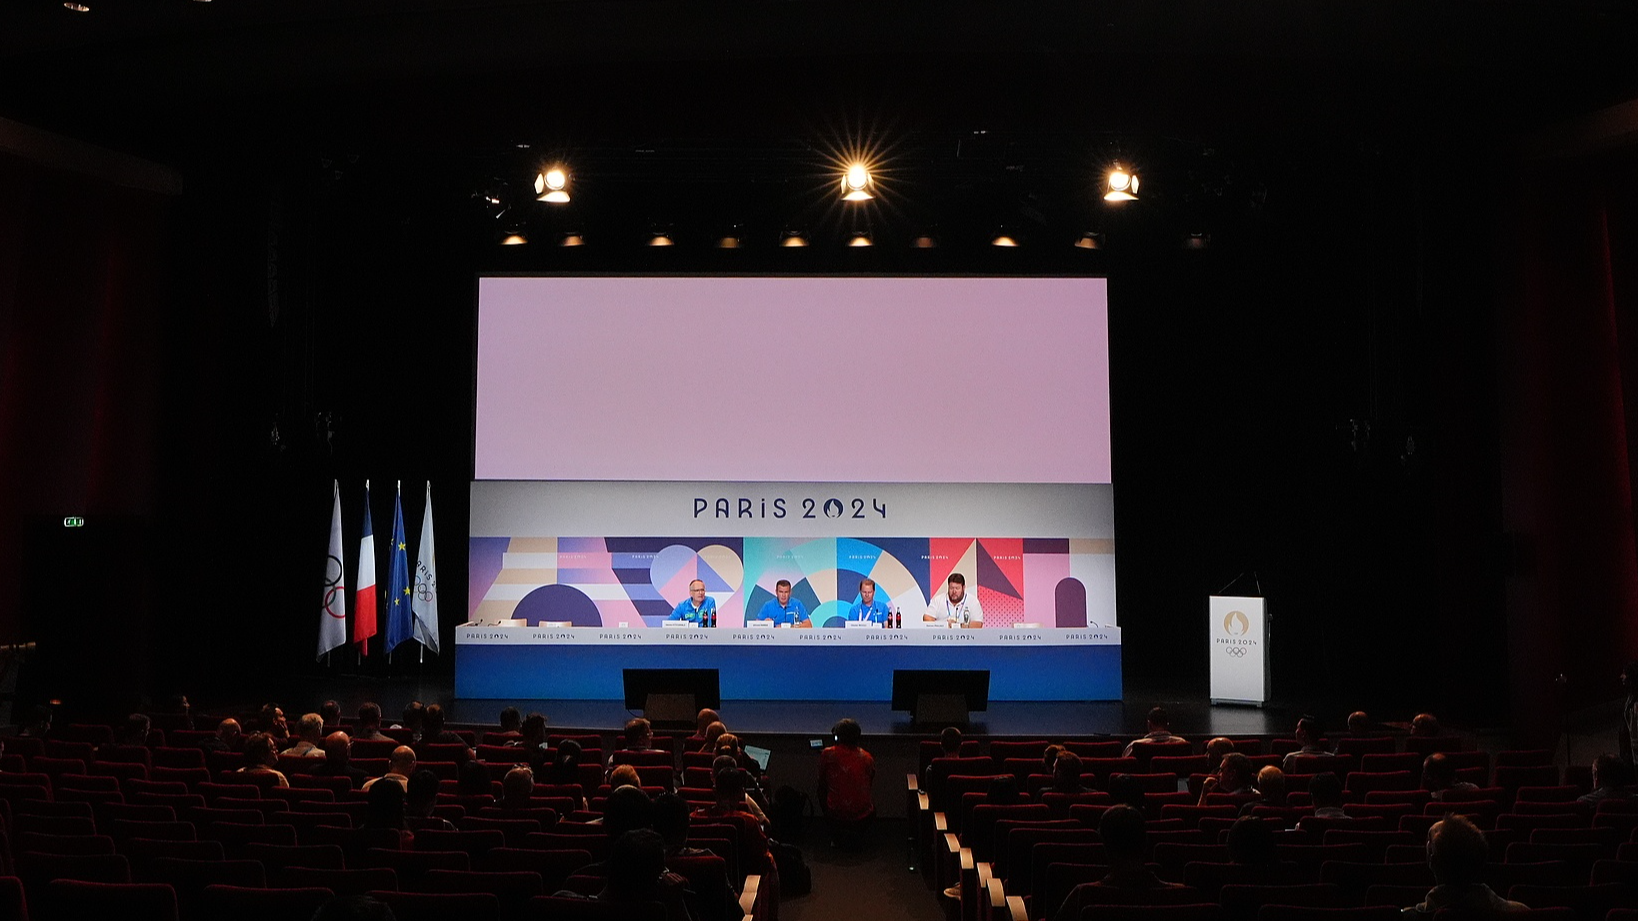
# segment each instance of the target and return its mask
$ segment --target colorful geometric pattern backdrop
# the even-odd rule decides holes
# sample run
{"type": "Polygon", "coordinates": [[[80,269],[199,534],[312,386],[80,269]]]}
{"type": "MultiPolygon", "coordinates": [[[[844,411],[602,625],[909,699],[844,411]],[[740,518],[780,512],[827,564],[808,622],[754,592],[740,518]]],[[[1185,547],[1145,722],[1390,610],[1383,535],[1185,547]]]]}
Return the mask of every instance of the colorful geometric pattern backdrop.
{"type": "Polygon", "coordinates": [[[532,625],[544,621],[567,622],[578,626],[657,627],[688,594],[688,583],[699,578],[717,605],[719,627],[739,627],[774,596],[776,582],[790,580],[793,597],[804,603],[816,627],[841,627],[848,609],[859,600],[859,582],[867,576],[877,583],[877,596],[903,610],[906,626],[920,625],[922,611],[943,590],[950,573],[961,572],[983,608],[986,627],[1006,627],[1024,623],[1063,628],[1087,626],[1089,622],[1114,623],[1112,604],[1101,613],[1095,599],[1114,599],[1112,539],[933,538],[611,537],[481,537],[471,539],[469,605],[473,620],[521,619],[532,625]]]}

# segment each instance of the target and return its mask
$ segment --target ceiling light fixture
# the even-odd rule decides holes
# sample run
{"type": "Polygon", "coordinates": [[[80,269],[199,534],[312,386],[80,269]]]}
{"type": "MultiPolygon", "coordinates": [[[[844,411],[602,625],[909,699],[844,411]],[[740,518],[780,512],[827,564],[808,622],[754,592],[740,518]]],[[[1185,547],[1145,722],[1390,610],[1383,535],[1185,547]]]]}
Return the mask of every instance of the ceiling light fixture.
{"type": "Polygon", "coordinates": [[[1010,248],[1015,248],[1020,245],[1019,241],[1014,235],[1004,228],[997,230],[990,240],[990,244],[995,247],[1010,248]]]}
{"type": "Polygon", "coordinates": [[[1084,231],[1075,242],[1073,247],[1089,250],[1099,250],[1103,248],[1104,244],[1104,234],[1094,231],[1084,231]]]}
{"type": "Polygon", "coordinates": [[[866,230],[856,230],[850,235],[847,246],[851,248],[868,247],[873,246],[873,241],[870,232],[866,230]]]}
{"type": "Polygon", "coordinates": [[[847,167],[841,179],[841,195],[844,202],[859,202],[871,200],[875,197],[873,193],[874,180],[865,163],[855,161],[847,167]]]}
{"type": "Polygon", "coordinates": [[[1105,201],[1120,202],[1137,200],[1140,181],[1137,173],[1124,169],[1117,161],[1106,177],[1106,190],[1103,196],[1105,201]]]}
{"type": "Polygon", "coordinates": [[[537,196],[537,200],[557,204],[567,203],[572,199],[568,190],[570,179],[568,171],[563,166],[554,166],[537,174],[534,185],[537,196]]]}
{"type": "Polygon", "coordinates": [[[798,230],[787,230],[782,235],[780,243],[780,247],[791,248],[809,247],[809,242],[803,233],[798,230]]]}

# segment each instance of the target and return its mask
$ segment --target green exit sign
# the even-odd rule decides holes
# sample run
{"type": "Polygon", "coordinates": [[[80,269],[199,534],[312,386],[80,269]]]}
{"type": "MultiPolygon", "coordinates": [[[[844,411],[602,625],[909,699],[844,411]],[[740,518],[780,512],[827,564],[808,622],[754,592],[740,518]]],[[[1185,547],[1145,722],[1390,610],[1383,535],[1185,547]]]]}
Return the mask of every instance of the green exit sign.
{"type": "Polygon", "coordinates": [[[85,518],[78,516],[68,516],[63,519],[63,526],[66,528],[79,528],[85,526],[85,518]]]}

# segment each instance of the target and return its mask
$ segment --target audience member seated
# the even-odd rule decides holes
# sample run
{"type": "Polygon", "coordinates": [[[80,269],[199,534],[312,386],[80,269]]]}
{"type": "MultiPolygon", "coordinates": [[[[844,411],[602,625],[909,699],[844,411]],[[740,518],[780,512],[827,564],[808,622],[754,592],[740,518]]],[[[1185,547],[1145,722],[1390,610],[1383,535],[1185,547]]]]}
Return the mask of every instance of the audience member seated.
{"type": "Polygon", "coordinates": [[[276,703],[270,702],[263,705],[259,713],[259,720],[258,725],[261,732],[270,735],[278,744],[288,740],[288,727],[283,710],[276,703]]]}
{"type": "Polygon", "coordinates": [[[1057,758],[1065,750],[1064,746],[1057,744],[1050,744],[1043,750],[1042,759],[1042,772],[1048,774],[1052,774],[1054,770],[1057,758]]]}
{"type": "Polygon", "coordinates": [[[455,830],[455,826],[447,820],[433,815],[440,784],[438,776],[430,770],[418,769],[411,775],[405,792],[404,807],[407,825],[415,829],[455,830]]]}
{"type": "Polygon", "coordinates": [[[369,777],[366,772],[350,764],[350,740],[346,733],[338,730],[325,737],[323,744],[324,764],[316,766],[312,773],[316,776],[327,777],[347,777],[356,789],[369,777]]]}
{"type": "Polygon", "coordinates": [[[623,764],[614,766],[608,777],[608,783],[611,788],[617,788],[623,786],[642,787],[641,779],[636,767],[632,765],[623,764]]]}
{"type": "Polygon", "coordinates": [[[341,710],[339,703],[334,700],[326,700],[320,706],[318,710],[324,726],[331,727],[340,726],[341,710]]]}
{"type": "Polygon", "coordinates": [[[353,737],[358,740],[374,742],[393,741],[380,731],[381,711],[378,704],[371,702],[366,702],[359,709],[353,737]]]}
{"type": "Polygon", "coordinates": [[[532,772],[527,766],[518,766],[509,770],[502,779],[502,796],[498,804],[502,808],[512,810],[524,810],[532,808],[531,799],[534,788],[534,777],[532,772]]]}
{"type": "Polygon", "coordinates": [[[411,736],[411,742],[417,742],[421,740],[423,732],[423,722],[425,706],[420,700],[412,700],[402,711],[400,722],[389,728],[408,730],[411,736]]]}
{"type": "Polygon", "coordinates": [[[288,781],[284,774],[276,769],[278,754],[275,740],[268,733],[257,733],[247,738],[244,749],[244,765],[234,773],[255,774],[272,774],[276,779],[276,787],[289,787],[288,781]]]}
{"type": "MultiPolygon", "coordinates": [[[[665,849],[665,857],[668,862],[678,859],[719,856],[707,849],[692,847],[686,843],[690,825],[690,804],[676,793],[664,793],[653,800],[653,830],[661,836],[665,849]]],[[[727,921],[740,918],[734,882],[728,877],[726,863],[720,880],[710,880],[708,885],[698,887],[695,891],[702,921],[727,921]]],[[[697,886],[699,880],[691,876],[697,886]]]]}
{"type": "MultiPolygon", "coordinates": [[[[465,738],[445,727],[445,713],[441,705],[433,704],[424,709],[422,717],[422,734],[420,742],[425,744],[466,746],[465,738]]],[[[467,748],[465,757],[456,759],[463,762],[472,758],[475,754],[467,748]]]]}
{"type": "Polygon", "coordinates": [[[222,719],[218,724],[214,735],[200,742],[200,747],[208,751],[235,752],[243,752],[245,740],[240,724],[236,719],[222,719]]]}
{"type": "Polygon", "coordinates": [[[315,712],[303,714],[298,721],[296,732],[296,743],[280,752],[280,756],[322,758],[327,754],[321,746],[321,741],[324,724],[322,716],[315,712]]]}
{"type": "Polygon", "coordinates": [[[1259,770],[1255,776],[1255,790],[1259,795],[1259,799],[1244,803],[1240,811],[1241,816],[1250,815],[1257,806],[1267,806],[1283,808],[1289,806],[1285,773],[1275,766],[1267,765],[1259,770]]]}
{"type": "Polygon", "coordinates": [[[1210,767],[1208,773],[1214,775],[1219,772],[1223,757],[1236,750],[1232,740],[1225,737],[1216,737],[1206,743],[1205,750],[1210,767]]]}
{"type": "MultiPolygon", "coordinates": [[[[637,752],[654,751],[651,721],[638,717],[630,720],[625,724],[618,742],[618,751],[637,752]]],[[[615,766],[614,753],[610,753],[606,769],[611,772],[615,766]]]]}
{"type": "MultiPolygon", "coordinates": [[[[939,738],[940,752],[938,757],[947,758],[953,758],[960,757],[960,751],[963,739],[962,731],[956,727],[947,727],[942,730],[939,738]]],[[[922,778],[922,783],[926,784],[931,775],[931,768],[930,764],[922,778]]]]}
{"type": "Polygon", "coordinates": [[[382,780],[390,780],[402,790],[407,790],[409,776],[414,772],[416,761],[415,751],[407,745],[400,745],[393,750],[389,758],[389,769],[382,777],[368,779],[362,786],[361,790],[369,791],[382,780]]]}
{"type": "Polygon", "coordinates": [[[129,715],[115,735],[115,744],[125,746],[146,746],[151,726],[151,720],[146,714],[134,713],[129,715]]]}
{"type": "Polygon", "coordinates": [[[763,829],[763,821],[747,810],[747,790],[750,785],[750,778],[744,771],[733,768],[714,771],[715,803],[695,809],[696,816],[731,820],[740,830],[740,852],[747,872],[770,873],[774,869],[767,836],[763,829]]]}
{"type": "Polygon", "coordinates": [[[872,793],[875,770],[874,757],[861,747],[862,729],[854,719],[844,718],[832,728],[836,744],[821,750],[817,782],[817,799],[829,828],[831,846],[854,848],[861,843],[863,835],[875,813],[872,793]]]}
{"type": "Polygon", "coordinates": [[[1128,805],[1141,811],[1146,808],[1145,793],[1142,784],[1130,775],[1125,773],[1116,773],[1109,776],[1107,791],[1113,803],[1128,805]]]}
{"type": "Polygon", "coordinates": [[[1251,817],[1243,817],[1236,820],[1230,828],[1225,840],[1231,863],[1252,866],[1275,865],[1277,852],[1272,828],[1267,822],[1251,817]]]}
{"type": "Polygon", "coordinates": [[[1095,899],[1097,889],[1114,889],[1138,892],[1183,889],[1182,885],[1162,881],[1148,869],[1143,860],[1146,836],[1146,823],[1142,812],[1127,805],[1116,805],[1104,812],[1099,823],[1099,832],[1109,864],[1109,871],[1102,879],[1076,886],[1050,916],[1051,921],[1079,921],[1083,909],[1095,904],[1106,904],[1107,900],[1095,899]]]}
{"type": "Polygon", "coordinates": [[[698,751],[702,753],[715,753],[717,739],[727,732],[727,727],[720,719],[709,724],[704,731],[698,751]]]}
{"type": "Polygon", "coordinates": [[[1606,801],[1618,801],[1631,802],[1638,798],[1638,794],[1633,785],[1633,768],[1613,754],[1600,754],[1593,762],[1591,770],[1593,790],[1576,798],[1578,803],[1596,809],[1599,804],[1606,801]]]}
{"type": "Polygon", "coordinates": [[[732,757],[740,768],[746,771],[754,778],[761,778],[761,766],[745,752],[743,744],[739,737],[732,733],[725,732],[717,737],[714,753],[717,757],[727,756],[732,757]]]}
{"type": "Polygon", "coordinates": [[[1343,784],[1334,772],[1325,772],[1316,775],[1310,780],[1308,790],[1314,809],[1314,817],[1322,819],[1344,819],[1351,818],[1342,810],[1342,800],[1343,784]]]}
{"type": "Polygon", "coordinates": [[[406,787],[395,783],[377,783],[370,787],[363,819],[359,827],[365,829],[375,829],[392,830],[398,833],[399,849],[408,850],[412,846],[413,834],[406,829],[406,787]]]}
{"type": "Polygon", "coordinates": [[[516,707],[507,706],[500,711],[498,717],[498,731],[488,734],[492,737],[503,738],[508,742],[514,739],[521,738],[521,729],[522,715],[516,707]]]}
{"type": "Polygon", "coordinates": [[[1091,792],[1091,788],[1083,783],[1083,762],[1075,752],[1064,751],[1059,753],[1052,767],[1053,783],[1040,792],[1045,793],[1075,794],[1091,792]]]}
{"type": "MultiPolygon", "coordinates": [[[[765,829],[770,824],[765,810],[756,797],[758,789],[753,779],[747,777],[747,787],[742,806],[743,811],[747,812],[754,816],[765,829]]],[[[737,763],[731,756],[723,755],[714,759],[712,767],[712,775],[714,779],[717,774],[727,771],[740,771],[737,763]]]]}
{"type": "Polygon", "coordinates": [[[30,712],[27,720],[18,732],[18,736],[45,739],[49,734],[52,726],[53,712],[49,707],[42,705],[36,705],[30,712]]]}
{"type": "Polygon", "coordinates": [[[1281,765],[1283,772],[1296,773],[1296,758],[1305,755],[1328,755],[1334,753],[1324,742],[1323,733],[1318,720],[1311,716],[1303,716],[1298,721],[1294,735],[1301,747],[1285,755],[1281,765]]]}
{"type": "MultiPolygon", "coordinates": [[[[489,804],[494,802],[490,770],[486,764],[473,759],[463,763],[457,768],[457,795],[467,798],[487,798],[489,804]]],[[[475,808],[482,808],[481,804],[475,808]]]]}
{"type": "Polygon", "coordinates": [[[1453,815],[1431,825],[1427,842],[1427,859],[1437,884],[1418,905],[1405,911],[1407,917],[1431,917],[1444,908],[1478,912],[1505,912],[1528,910],[1524,904],[1502,898],[1482,882],[1488,858],[1488,846],[1483,833],[1464,816],[1453,815]]]}
{"type": "Polygon", "coordinates": [[[1478,789],[1475,784],[1457,780],[1454,766],[1444,753],[1437,752],[1427,756],[1423,764],[1422,788],[1431,794],[1431,798],[1436,801],[1442,801],[1449,792],[1466,792],[1478,789]]]}
{"type": "Polygon", "coordinates": [[[1231,752],[1224,757],[1215,776],[1208,776],[1202,784],[1200,804],[1207,805],[1207,797],[1213,794],[1243,794],[1255,792],[1254,784],[1255,774],[1252,763],[1245,755],[1237,752],[1231,752]]]}
{"type": "Polygon", "coordinates": [[[1413,719],[1410,735],[1416,737],[1438,737],[1443,735],[1442,727],[1434,714],[1427,712],[1417,714],[1413,719]]]}
{"type": "Polygon", "coordinates": [[[573,740],[561,740],[545,770],[545,782],[550,785],[564,786],[580,783],[579,772],[582,750],[580,745],[573,740]]]}
{"type": "Polygon", "coordinates": [[[1182,737],[1172,734],[1169,729],[1169,714],[1164,708],[1156,706],[1150,710],[1146,719],[1147,734],[1131,743],[1123,751],[1122,757],[1133,757],[1141,746],[1157,743],[1185,741],[1182,737]]]}
{"type": "MultiPolygon", "coordinates": [[[[545,716],[537,712],[532,712],[520,723],[519,737],[512,741],[505,743],[510,746],[528,749],[545,749],[547,745],[547,720],[545,716]]],[[[579,750],[579,743],[574,743],[577,754],[579,750]]]]}
{"type": "Polygon", "coordinates": [[[1348,735],[1355,738],[1363,738],[1375,735],[1375,726],[1366,711],[1353,711],[1347,718],[1346,726],[1348,735]]]}
{"type": "Polygon", "coordinates": [[[666,870],[663,838],[650,828],[640,828],[625,833],[615,839],[607,868],[605,888],[595,897],[598,901],[626,905],[658,903],[664,907],[667,921],[693,921],[685,902],[686,879],[666,870]]]}
{"type": "Polygon", "coordinates": [[[690,741],[696,743],[703,743],[706,739],[706,732],[712,723],[722,722],[719,712],[710,708],[703,708],[696,714],[696,730],[690,741]]]}

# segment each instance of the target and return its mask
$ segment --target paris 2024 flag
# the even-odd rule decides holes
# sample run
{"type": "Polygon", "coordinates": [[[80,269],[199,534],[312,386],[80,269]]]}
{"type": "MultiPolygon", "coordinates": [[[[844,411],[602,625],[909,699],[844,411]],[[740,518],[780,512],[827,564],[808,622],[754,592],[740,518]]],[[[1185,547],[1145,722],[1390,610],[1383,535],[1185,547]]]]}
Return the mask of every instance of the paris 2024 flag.
{"type": "Polygon", "coordinates": [[[435,653],[439,653],[439,630],[437,588],[430,481],[426,490],[426,499],[415,574],[412,609],[414,617],[413,638],[427,649],[435,653]]]}
{"type": "Polygon", "coordinates": [[[335,483],[332,517],[325,571],[317,653],[317,657],[321,659],[333,650],[346,644],[347,638],[345,601],[346,591],[342,539],[341,508],[339,482],[335,483]]]}

